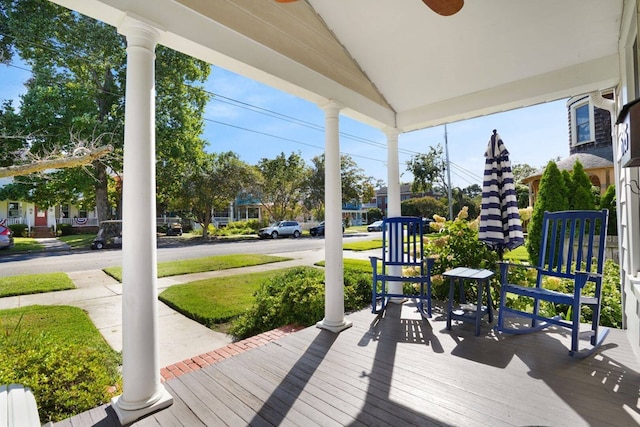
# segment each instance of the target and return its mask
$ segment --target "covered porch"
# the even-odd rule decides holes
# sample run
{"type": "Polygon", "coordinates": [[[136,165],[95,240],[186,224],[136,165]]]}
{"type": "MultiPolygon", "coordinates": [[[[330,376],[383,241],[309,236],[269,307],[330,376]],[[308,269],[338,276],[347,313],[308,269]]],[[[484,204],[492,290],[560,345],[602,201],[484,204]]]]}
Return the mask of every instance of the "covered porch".
{"type": "MultiPolygon", "coordinates": [[[[476,425],[499,426],[515,425],[634,426],[640,424],[640,364],[630,347],[624,331],[612,330],[604,346],[594,357],[578,360],[567,355],[568,336],[559,331],[518,336],[497,337],[488,324],[484,322],[481,335],[475,338],[472,324],[454,324],[451,331],[446,331],[444,318],[436,313],[433,320],[422,320],[410,301],[402,305],[391,304],[382,319],[365,310],[347,316],[353,327],[337,334],[313,326],[271,342],[163,383],[174,399],[174,405],[132,424],[136,426],[290,425],[444,425],[476,425]]],[[[59,426],[120,426],[111,406],[103,406],[55,424],[59,426]]]]}
{"type": "MultiPolygon", "coordinates": [[[[463,352],[469,357],[450,357],[457,349],[485,342],[481,340],[454,340],[454,347],[434,331],[443,352],[438,354],[425,325],[393,318],[397,332],[369,331],[369,322],[344,314],[340,176],[340,115],[349,116],[380,130],[387,145],[388,216],[400,215],[400,183],[398,141],[402,133],[590,92],[592,101],[608,109],[613,120],[624,104],[638,98],[638,0],[549,0],[527,1],[500,0],[468,1],[459,13],[443,18],[418,0],[379,1],[373,6],[369,0],[301,0],[291,3],[262,0],[157,0],[152,3],[121,0],[51,0],[116,27],[127,39],[127,70],[123,198],[123,284],[123,392],[110,407],[124,425],[170,405],[164,423],[181,422],[183,403],[190,395],[195,412],[214,404],[212,413],[230,425],[235,417],[215,396],[228,395],[234,382],[180,385],[181,379],[160,384],[158,352],[155,209],[155,110],[154,57],[156,45],[161,44],[316,103],[325,115],[326,298],[324,318],[317,325],[324,330],[309,329],[300,335],[321,352],[297,392],[282,391],[281,381],[299,381],[288,375],[308,360],[306,344],[274,357],[273,364],[289,361],[278,375],[263,370],[266,394],[249,406],[259,424],[268,408],[283,408],[285,416],[294,416],[293,408],[311,406],[306,385],[329,357],[342,357],[353,363],[351,385],[383,374],[382,386],[371,391],[381,403],[362,393],[348,414],[355,424],[366,407],[377,413],[383,402],[399,406],[392,411],[409,412],[427,423],[458,424],[473,419],[471,414],[459,421],[455,409],[473,400],[484,424],[494,424],[494,418],[508,424],[514,415],[523,413],[528,401],[523,395],[546,396],[529,415],[563,421],[579,420],[595,406],[596,417],[605,412],[594,404],[606,398],[589,401],[597,375],[606,387],[626,376],[632,359],[640,353],[640,317],[638,313],[640,256],[640,205],[626,184],[638,179],[638,167],[624,169],[618,161],[615,165],[624,313],[627,343],[619,336],[625,373],[590,370],[592,376],[578,375],[573,385],[561,375],[593,363],[609,364],[596,359],[575,363],[542,334],[533,338],[525,356],[516,340],[463,352]],[[432,372],[449,372],[459,385],[424,376],[432,372]],[[492,381],[498,375],[512,388],[499,397],[492,381]],[[448,405],[430,404],[433,415],[423,413],[426,398],[443,399],[448,405]],[[571,392],[587,394],[584,405],[574,401],[571,392]],[[614,90],[614,101],[602,100],[602,92],[614,90]],[[535,393],[518,394],[524,383],[535,393]],[[457,362],[470,365],[453,370],[448,367],[457,362]],[[488,361],[475,361],[486,352],[488,361]],[[481,375],[484,365],[493,369],[481,375]],[[212,397],[200,399],[206,390],[212,397]]],[[[637,390],[618,407],[638,408],[637,390]]],[[[516,419],[515,424],[539,424],[545,422],[516,419]]],[[[290,422],[298,425],[314,417],[306,416],[290,422]]],[[[619,147],[614,146],[614,158],[619,159],[619,147]]],[[[248,369],[231,369],[244,376],[248,369]]],[[[324,416],[315,422],[334,420],[324,416]]]]}

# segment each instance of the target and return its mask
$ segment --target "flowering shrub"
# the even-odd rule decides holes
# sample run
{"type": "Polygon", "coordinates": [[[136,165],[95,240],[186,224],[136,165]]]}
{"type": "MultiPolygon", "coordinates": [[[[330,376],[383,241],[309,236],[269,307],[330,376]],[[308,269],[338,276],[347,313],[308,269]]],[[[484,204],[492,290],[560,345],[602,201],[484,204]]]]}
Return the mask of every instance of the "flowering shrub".
{"type": "Polygon", "coordinates": [[[446,271],[458,267],[465,267],[497,271],[496,264],[499,256],[478,239],[478,219],[468,221],[468,209],[465,205],[452,222],[438,215],[433,216],[435,222],[431,223],[431,227],[439,233],[438,237],[425,239],[425,255],[435,258],[432,281],[433,294],[436,299],[448,299],[449,281],[444,279],[440,275],[446,271]]]}

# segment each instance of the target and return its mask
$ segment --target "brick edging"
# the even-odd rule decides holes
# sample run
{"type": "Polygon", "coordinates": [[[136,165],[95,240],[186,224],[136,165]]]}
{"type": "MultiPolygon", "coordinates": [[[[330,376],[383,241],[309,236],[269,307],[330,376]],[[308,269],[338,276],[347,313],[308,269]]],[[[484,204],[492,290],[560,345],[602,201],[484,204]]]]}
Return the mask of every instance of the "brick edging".
{"type": "Polygon", "coordinates": [[[170,379],[175,378],[186,373],[195,371],[218,362],[249,350],[269,343],[277,340],[282,337],[303,329],[302,327],[291,325],[288,325],[248,338],[191,358],[176,363],[163,368],[161,368],[161,381],[166,381],[170,379]]]}

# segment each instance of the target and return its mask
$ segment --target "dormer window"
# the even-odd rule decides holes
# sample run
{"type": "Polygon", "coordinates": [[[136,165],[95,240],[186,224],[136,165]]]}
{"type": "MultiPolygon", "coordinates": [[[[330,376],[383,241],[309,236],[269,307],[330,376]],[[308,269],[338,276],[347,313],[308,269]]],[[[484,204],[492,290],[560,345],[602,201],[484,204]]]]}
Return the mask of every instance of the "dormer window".
{"type": "Polygon", "coordinates": [[[572,141],[572,145],[577,145],[589,142],[593,142],[595,133],[594,124],[593,109],[589,102],[588,96],[585,100],[583,97],[583,102],[577,102],[571,106],[572,141]]]}

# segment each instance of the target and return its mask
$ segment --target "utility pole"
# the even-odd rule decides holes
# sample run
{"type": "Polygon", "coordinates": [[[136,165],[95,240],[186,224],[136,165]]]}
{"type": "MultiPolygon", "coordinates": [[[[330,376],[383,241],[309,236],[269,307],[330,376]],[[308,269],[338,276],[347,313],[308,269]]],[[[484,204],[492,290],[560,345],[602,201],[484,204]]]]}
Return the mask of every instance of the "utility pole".
{"type": "Polygon", "coordinates": [[[449,220],[453,220],[452,192],[451,187],[451,182],[450,165],[448,145],[447,125],[445,123],[444,128],[445,152],[446,157],[447,179],[448,206],[449,208],[449,220]]]}

